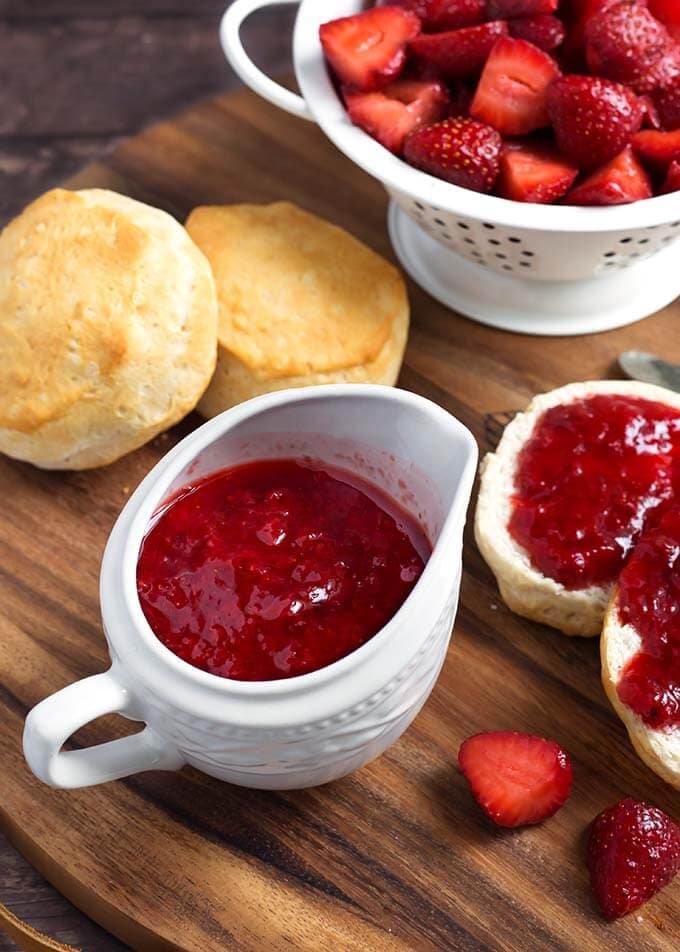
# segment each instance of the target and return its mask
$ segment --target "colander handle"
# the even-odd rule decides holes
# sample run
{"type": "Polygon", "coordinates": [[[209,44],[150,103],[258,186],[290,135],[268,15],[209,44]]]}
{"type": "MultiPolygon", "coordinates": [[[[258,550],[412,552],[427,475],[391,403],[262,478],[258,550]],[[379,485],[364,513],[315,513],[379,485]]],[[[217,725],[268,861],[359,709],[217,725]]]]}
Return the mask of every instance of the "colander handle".
{"type": "Polygon", "coordinates": [[[242,43],[240,33],[243,22],[255,11],[271,6],[279,5],[299,4],[301,0],[235,0],[226,11],[220,24],[220,40],[225,55],[234,70],[247,86],[263,98],[287,112],[301,118],[313,121],[313,117],[304,99],[271,79],[256,66],[247,53],[242,43]]]}

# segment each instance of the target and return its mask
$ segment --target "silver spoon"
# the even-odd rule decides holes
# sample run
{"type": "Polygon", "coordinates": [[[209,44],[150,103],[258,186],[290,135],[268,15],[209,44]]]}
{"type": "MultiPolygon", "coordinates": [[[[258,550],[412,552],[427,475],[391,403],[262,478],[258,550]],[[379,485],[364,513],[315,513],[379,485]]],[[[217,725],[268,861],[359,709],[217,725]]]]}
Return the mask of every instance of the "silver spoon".
{"type": "Polygon", "coordinates": [[[620,367],[628,377],[643,382],[658,385],[680,393],[680,366],[666,361],[647,353],[639,351],[628,351],[621,354],[618,359],[620,367]]]}

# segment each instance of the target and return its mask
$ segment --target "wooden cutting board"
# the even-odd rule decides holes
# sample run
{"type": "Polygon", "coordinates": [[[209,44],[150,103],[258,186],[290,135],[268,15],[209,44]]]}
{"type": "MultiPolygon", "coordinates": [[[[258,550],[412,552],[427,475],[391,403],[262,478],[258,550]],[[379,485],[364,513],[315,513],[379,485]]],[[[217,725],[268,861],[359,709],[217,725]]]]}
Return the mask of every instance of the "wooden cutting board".
{"type": "MultiPolygon", "coordinates": [[[[585,830],[596,813],[626,794],[649,800],[680,818],[679,796],[638,761],[600,686],[597,640],[573,640],[514,616],[501,604],[491,576],[467,531],[462,599],[450,652],[433,696],[406,735],[380,759],[345,780],[318,789],[281,794],[241,790],[192,771],[148,774],[89,790],[60,793],[39,784],[24,765],[20,744],[24,715],[45,695],[108,666],[96,595],[99,562],[108,533],[128,494],[165,451],[200,421],[195,417],[108,469],[82,474],[51,474],[0,458],[0,824],[23,853],[79,907],[136,949],[226,950],[479,950],[668,950],[680,948],[680,880],[626,921],[607,926],[591,907],[584,864],[585,830]],[[572,753],[576,786],[567,807],[542,826],[509,833],[491,828],[473,802],[454,764],[459,743],[470,733],[495,727],[525,730],[554,737],[572,753]]],[[[197,204],[289,199],[349,229],[387,257],[392,256],[385,228],[386,197],[380,185],[349,164],[312,124],[294,120],[245,92],[204,104],[123,144],[106,161],[88,168],[69,185],[110,187],[167,209],[182,219],[197,204]]],[[[578,379],[616,376],[615,356],[626,348],[648,349],[680,361],[680,303],[631,328],[586,338],[546,339],[509,335],[453,315],[412,285],[413,329],[400,384],[438,402],[472,429],[484,450],[497,439],[499,415],[524,407],[533,394],[578,379]]],[[[96,744],[130,729],[126,722],[108,717],[80,732],[75,743],[96,744]]]]}

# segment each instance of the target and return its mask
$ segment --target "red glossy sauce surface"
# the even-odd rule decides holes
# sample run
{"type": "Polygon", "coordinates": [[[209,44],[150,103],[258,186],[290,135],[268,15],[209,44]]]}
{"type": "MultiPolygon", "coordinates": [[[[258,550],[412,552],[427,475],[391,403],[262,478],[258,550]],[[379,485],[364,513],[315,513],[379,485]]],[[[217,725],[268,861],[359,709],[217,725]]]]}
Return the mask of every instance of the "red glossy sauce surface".
{"type": "Polygon", "coordinates": [[[618,686],[619,698],[651,727],[656,728],[680,725],[680,508],[674,507],[663,516],[657,527],[647,532],[637,545],[619,580],[618,606],[621,623],[631,623],[642,639],[641,649],[624,668],[618,686]]]}
{"type": "Polygon", "coordinates": [[[598,395],[546,410],[519,456],[509,529],[512,536],[528,553],[533,567],[571,589],[609,583],[617,578],[641,532],[656,521],[680,488],[680,413],[660,403],[618,395],[598,395]]]}
{"type": "Polygon", "coordinates": [[[401,606],[421,574],[431,547],[419,525],[376,488],[343,471],[286,460],[271,460],[245,464],[220,472],[186,488],[166,507],[145,538],[138,563],[138,591],[143,611],[156,636],[176,655],[200,669],[231,679],[257,681],[281,679],[317,670],[349,654],[376,634],[401,606]]]}

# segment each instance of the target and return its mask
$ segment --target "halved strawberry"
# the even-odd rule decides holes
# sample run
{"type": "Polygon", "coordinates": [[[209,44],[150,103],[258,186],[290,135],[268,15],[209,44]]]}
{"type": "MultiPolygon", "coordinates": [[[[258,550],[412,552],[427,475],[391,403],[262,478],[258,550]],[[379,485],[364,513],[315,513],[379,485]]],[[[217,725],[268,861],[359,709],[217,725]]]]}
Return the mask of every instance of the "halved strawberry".
{"type": "Polygon", "coordinates": [[[532,16],[538,14],[548,14],[556,11],[560,0],[487,0],[486,11],[487,18],[491,19],[502,18],[509,18],[523,16],[532,16]]]}
{"type": "Polygon", "coordinates": [[[680,129],[670,132],[665,132],[653,130],[644,130],[638,133],[633,137],[632,142],[635,151],[645,164],[655,171],[665,172],[673,161],[680,160],[680,129]]]}
{"type": "Polygon", "coordinates": [[[561,58],[568,71],[577,72],[584,72],[586,68],[585,55],[586,33],[587,24],[596,13],[618,4],[620,0],[575,0],[572,4],[561,11],[562,17],[568,27],[568,35],[561,51],[561,58]]]}
{"type": "Polygon", "coordinates": [[[592,888],[603,915],[610,920],[619,918],[638,908],[672,880],[680,869],[680,829],[666,813],[648,804],[626,798],[597,816],[590,827],[587,861],[592,888]]]}
{"type": "Polygon", "coordinates": [[[578,167],[568,162],[553,146],[537,142],[506,142],[503,147],[500,159],[500,173],[497,185],[497,193],[502,197],[517,201],[545,204],[555,202],[565,194],[573,184],[578,174],[578,167]]]}
{"type": "Polygon", "coordinates": [[[406,61],[406,45],[420,33],[420,21],[414,14],[398,7],[372,8],[358,14],[329,22],[320,26],[320,39],[326,57],[334,71],[343,84],[357,91],[373,91],[386,85],[400,74],[406,61]]]}
{"type": "Polygon", "coordinates": [[[523,135],[548,125],[547,94],[548,87],[560,74],[560,70],[549,55],[532,44],[520,39],[503,37],[497,41],[488,58],[481,76],[471,108],[471,115],[491,125],[505,135],[523,135]]]}
{"type": "Polygon", "coordinates": [[[348,90],[343,93],[350,119],[389,150],[397,154],[401,153],[405,138],[416,129],[436,122],[445,116],[449,106],[449,97],[445,88],[440,82],[426,82],[399,80],[380,91],[369,93],[355,93],[348,90]]]}
{"type": "Polygon", "coordinates": [[[508,827],[539,823],[556,813],[566,801],[571,791],[573,776],[569,757],[565,750],[553,741],[522,733],[500,731],[474,735],[463,742],[458,755],[459,765],[469,784],[473,795],[486,814],[498,825],[508,827]]]}
{"type": "Polygon", "coordinates": [[[680,76],[664,89],[659,90],[654,94],[653,99],[656,106],[662,127],[668,131],[670,131],[680,128],[680,76]]]}
{"type": "Polygon", "coordinates": [[[659,85],[671,64],[659,65],[666,56],[673,56],[673,42],[666,29],[649,11],[644,0],[622,0],[622,2],[602,10],[591,17],[586,27],[586,55],[589,68],[593,74],[630,85],[637,92],[647,92],[659,85]]]}
{"type": "Polygon", "coordinates": [[[475,26],[448,32],[433,34],[422,34],[410,44],[410,49],[419,63],[429,66],[446,79],[460,79],[479,75],[497,39],[509,32],[506,22],[499,20],[475,26]]]}
{"type": "Polygon", "coordinates": [[[508,21],[509,32],[512,37],[523,39],[545,51],[550,51],[561,45],[565,38],[566,32],[564,25],[558,17],[548,14],[542,14],[534,16],[514,18],[508,21]]]}
{"type": "Polygon", "coordinates": [[[638,92],[652,92],[665,88],[680,78],[680,44],[674,44],[635,85],[638,92]]]}
{"type": "Polygon", "coordinates": [[[649,198],[653,195],[650,179],[644,169],[637,159],[631,146],[627,146],[619,155],[589,176],[572,190],[564,199],[564,204],[586,206],[599,206],[625,204],[649,198]]]}
{"type": "Polygon", "coordinates": [[[499,158],[502,142],[500,135],[493,128],[471,119],[450,118],[441,122],[418,130],[407,138],[404,149],[405,158],[413,166],[459,186],[481,192],[490,192],[498,176],[499,158]]]}
{"type": "Polygon", "coordinates": [[[625,86],[610,81],[588,76],[568,75],[560,78],[552,84],[548,92],[548,110],[559,148],[566,157],[583,168],[599,167],[616,156],[630,141],[641,125],[643,117],[643,108],[636,96],[625,86]]]}
{"type": "Polygon", "coordinates": [[[656,18],[664,24],[672,37],[678,42],[680,42],[680,5],[677,0],[648,0],[650,11],[656,18]]]}
{"type": "Polygon", "coordinates": [[[665,194],[680,191],[680,161],[673,161],[670,166],[664,183],[662,188],[660,194],[665,194]]]}
{"type": "Polygon", "coordinates": [[[421,19],[423,27],[426,31],[434,32],[452,30],[478,24],[484,21],[486,10],[486,0],[379,0],[378,6],[401,6],[411,11],[421,19]]]}

